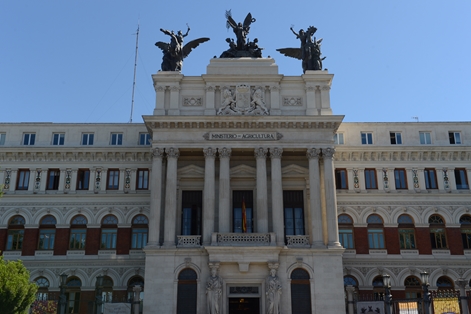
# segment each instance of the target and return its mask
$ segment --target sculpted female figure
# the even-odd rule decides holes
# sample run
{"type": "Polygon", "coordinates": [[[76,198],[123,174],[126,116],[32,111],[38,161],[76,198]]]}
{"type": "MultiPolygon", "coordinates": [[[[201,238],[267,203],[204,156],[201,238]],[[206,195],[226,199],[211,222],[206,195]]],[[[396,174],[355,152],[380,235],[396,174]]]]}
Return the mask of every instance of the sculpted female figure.
{"type": "Polygon", "coordinates": [[[208,280],[206,287],[207,303],[207,314],[220,314],[221,312],[222,285],[222,280],[217,274],[217,267],[212,266],[211,269],[211,275],[208,280]]]}
{"type": "Polygon", "coordinates": [[[271,267],[270,271],[270,275],[267,279],[266,291],[267,301],[267,314],[280,314],[279,304],[280,304],[281,295],[282,291],[282,287],[279,279],[276,275],[276,269],[271,267]]]}

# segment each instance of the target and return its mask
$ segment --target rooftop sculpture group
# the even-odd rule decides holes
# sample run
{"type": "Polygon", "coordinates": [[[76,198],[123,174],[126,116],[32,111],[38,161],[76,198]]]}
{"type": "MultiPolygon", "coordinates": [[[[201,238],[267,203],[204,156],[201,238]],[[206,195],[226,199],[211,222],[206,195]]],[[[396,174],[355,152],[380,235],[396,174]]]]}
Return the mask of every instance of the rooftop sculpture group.
{"type": "MultiPolygon", "coordinates": [[[[262,50],[264,49],[259,47],[257,37],[252,42],[246,37],[249,33],[251,24],[256,21],[249,12],[242,23],[238,23],[233,19],[230,10],[226,12],[226,22],[227,28],[231,28],[236,36],[236,40],[226,37],[226,41],[229,45],[229,49],[223,52],[219,58],[239,58],[243,57],[256,58],[262,58],[262,50]]],[[[322,70],[322,61],[326,58],[321,56],[320,48],[322,39],[317,40],[314,35],[318,28],[311,26],[305,31],[302,28],[297,34],[292,27],[290,28],[293,33],[300,41],[300,48],[282,48],[276,50],[286,56],[302,60],[302,68],[304,73],[308,70],[322,70]]],[[[170,36],[170,42],[168,43],[158,41],[155,45],[163,50],[163,60],[161,66],[161,71],[181,71],[183,63],[183,59],[187,57],[191,51],[200,44],[210,40],[206,37],[195,39],[183,45],[184,38],[188,35],[190,29],[189,26],[185,35],[180,31],[176,34],[172,31],[160,29],[164,34],[170,36]]]]}

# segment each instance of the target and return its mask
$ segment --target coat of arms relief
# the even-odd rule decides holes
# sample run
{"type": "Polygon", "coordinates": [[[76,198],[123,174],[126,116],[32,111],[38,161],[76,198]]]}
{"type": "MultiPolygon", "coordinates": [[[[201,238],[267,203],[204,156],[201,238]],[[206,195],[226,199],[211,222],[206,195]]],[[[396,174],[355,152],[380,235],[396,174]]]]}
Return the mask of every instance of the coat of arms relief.
{"type": "Polygon", "coordinates": [[[222,101],[220,109],[217,111],[217,115],[269,115],[269,111],[266,106],[264,100],[264,90],[261,86],[252,87],[246,84],[238,84],[235,88],[225,87],[222,90],[222,101]]]}

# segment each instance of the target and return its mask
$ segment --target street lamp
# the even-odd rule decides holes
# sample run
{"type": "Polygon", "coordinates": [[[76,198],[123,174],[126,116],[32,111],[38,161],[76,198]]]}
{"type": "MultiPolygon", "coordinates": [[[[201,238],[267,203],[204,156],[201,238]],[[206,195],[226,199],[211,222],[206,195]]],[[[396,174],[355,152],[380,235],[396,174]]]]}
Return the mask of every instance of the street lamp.
{"type": "Polygon", "coordinates": [[[391,304],[392,296],[390,292],[391,284],[391,282],[390,275],[383,275],[383,283],[385,290],[385,300],[384,300],[386,304],[386,314],[391,314],[391,304]]]}
{"type": "Polygon", "coordinates": [[[66,300],[65,291],[67,283],[67,279],[68,275],[66,274],[61,274],[60,277],[60,287],[59,306],[59,314],[64,314],[67,301],[66,300]]]}
{"type": "Polygon", "coordinates": [[[424,271],[420,273],[421,281],[422,279],[423,294],[423,298],[425,309],[425,314],[429,314],[429,309],[431,301],[430,298],[430,294],[428,290],[429,284],[429,274],[425,271],[424,271]]]}

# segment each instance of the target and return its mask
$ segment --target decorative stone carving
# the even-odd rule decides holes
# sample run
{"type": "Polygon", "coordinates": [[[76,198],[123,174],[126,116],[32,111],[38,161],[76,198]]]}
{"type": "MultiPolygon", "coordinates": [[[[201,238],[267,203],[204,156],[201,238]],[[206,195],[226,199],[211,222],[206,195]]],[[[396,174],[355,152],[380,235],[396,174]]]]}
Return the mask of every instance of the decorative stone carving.
{"type": "Polygon", "coordinates": [[[383,175],[383,187],[386,192],[389,192],[389,182],[388,173],[388,169],[384,168],[382,169],[383,175]]]}
{"type": "Polygon", "coordinates": [[[335,150],[336,149],[328,147],[330,148],[323,148],[322,151],[322,156],[328,158],[333,158],[335,153],[335,150]]]}
{"type": "Polygon", "coordinates": [[[189,107],[202,106],[202,98],[200,97],[185,97],[183,100],[183,106],[189,107]]]}
{"type": "Polygon", "coordinates": [[[308,159],[309,159],[313,158],[318,159],[321,153],[321,149],[312,148],[307,150],[307,155],[308,159]]]}
{"type": "Polygon", "coordinates": [[[69,168],[68,167],[65,171],[65,180],[64,193],[68,193],[70,191],[71,185],[71,178],[72,170],[69,168]]]}
{"type": "Polygon", "coordinates": [[[353,173],[354,177],[353,176],[354,184],[354,189],[356,192],[360,192],[360,189],[358,175],[358,169],[352,169],[353,173]]]}
{"type": "Polygon", "coordinates": [[[443,175],[444,189],[448,192],[452,191],[451,190],[449,182],[448,171],[447,167],[442,169],[443,175]]]}
{"type": "Polygon", "coordinates": [[[155,158],[162,158],[164,150],[160,148],[154,148],[150,151],[152,151],[152,156],[155,158]]]}
{"type": "Polygon", "coordinates": [[[10,187],[11,175],[11,169],[6,169],[5,172],[5,177],[4,182],[3,191],[8,191],[10,187]]]}
{"type": "Polygon", "coordinates": [[[124,192],[127,193],[130,191],[131,187],[131,169],[127,168],[126,170],[125,168],[125,179],[124,188],[124,192]]]}
{"type": "Polygon", "coordinates": [[[270,158],[279,158],[277,159],[281,158],[283,150],[282,148],[274,147],[275,148],[270,148],[270,158]]]}
{"type": "Polygon", "coordinates": [[[219,158],[230,158],[231,154],[231,148],[228,148],[224,147],[222,148],[218,148],[218,150],[219,158]]]}
{"type": "Polygon", "coordinates": [[[165,148],[165,152],[167,153],[167,158],[178,158],[179,156],[179,152],[178,148],[171,147],[169,148],[165,148]]]}
{"type": "Polygon", "coordinates": [[[258,147],[260,148],[255,148],[254,153],[256,158],[266,158],[268,150],[269,149],[262,147],[258,147]]]}
{"type": "Polygon", "coordinates": [[[420,189],[418,175],[418,169],[411,169],[413,176],[413,183],[414,189],[416,192],[420,192],[420,189]]]}
{"type": "Polygon", "coordinates": [[[35,179],[33,193],[37,193],[40,189],[41,183],[41,179],[42,169],[39,168],[34,171],[35,175],[35,179]]]}
{"type": "Polygon", "coordinates": [[[207,314],[218,314],[222,313],[222,308],[221,304],[222,296],[222,291],[223,283],[221,278],[218,274],[219,263],[209,263],[209,267],[210,269],[211,275],[208,279],[206,286],[207,306],[207,314]]]}
{"type": "Polygon", "coordinates": [[[282,290],[282,286],[280,280],[276,274],[278,266],[278,263],[272,264],[274,263],[269,263],[270,272],[270,276],[267,277],[266,282],[266,294],[267,314],[279,314],[280,312],[279,307],[281,298],[282,290]]]}
{"type": "Polygon", "coordinates": [[[204,148],[203,150],[205,158],[214,158],[216,154],[216,149],[210,147],[208,148],[204,148]]]}
{"type": "Polygon", "coordinates": [[[283,105],[286,106],[302,106],[303,102],[301,97],[283,97],[283,105]]]}
{"type": "Polygon", "coordinates": [[[102,170],[101,168],[97,168],[95,171],[96,174],[95,175],[94,192],[94,193],[98,193],[100,189],[101,177],[102,170]]]}
{"type": "Polygon", "coordinates": [[[269,111],[266,106],[264,100],[264,88],[259,86],[252,88],[247,84],[240,84],[236,86],[234,96],[234,90],[228,87],[223,87],[222,94],[223,100],[220,108],[217,113],[217,115],[269,115],[269,111]]]}

